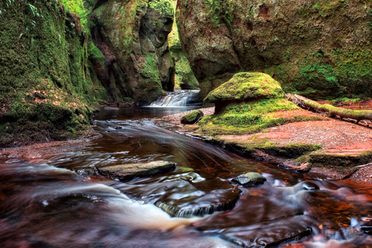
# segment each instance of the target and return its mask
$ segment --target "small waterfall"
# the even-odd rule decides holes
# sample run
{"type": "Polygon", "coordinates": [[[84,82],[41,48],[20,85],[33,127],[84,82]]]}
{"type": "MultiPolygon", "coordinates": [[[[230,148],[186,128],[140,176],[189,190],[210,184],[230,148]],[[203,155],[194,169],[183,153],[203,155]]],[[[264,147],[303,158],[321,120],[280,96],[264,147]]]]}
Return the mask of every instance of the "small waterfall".
{"type": "Polygon", "coordinates": [[[168,92],[166,96],[161,97],[154,102],[152,103],[148,106],[146,107],[155,108],[178,108],[192,106],[197,106],[201,104],[200,99],[199,90],[179,90],[172,92],[168,92]]]}

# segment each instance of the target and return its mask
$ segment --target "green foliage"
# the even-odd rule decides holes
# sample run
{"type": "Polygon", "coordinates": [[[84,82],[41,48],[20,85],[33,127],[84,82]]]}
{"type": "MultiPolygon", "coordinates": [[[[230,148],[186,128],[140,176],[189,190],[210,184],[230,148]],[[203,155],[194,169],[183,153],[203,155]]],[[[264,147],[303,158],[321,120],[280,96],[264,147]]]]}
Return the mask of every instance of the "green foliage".
{"type": "Polygon", "coordinates": [[[208,95],[205,100],[209,102],[237,101],[251,100],[255,99],[264,98],[273,98],[285,96],[280,84],[267,74],[262,73],[258,72],[242,72],[236,74],[228,81],[212,91],[208,95]]]}
{"type": "Polygon", "coordinates": [[[88,19],[89,11],[85,8],[84,4],[84,0],[60,0],[61,2],[68,11],[76,15],[80,18],[81,25],[83,26],[84,30],[88,31],[88,19]]]}
{"type": "Polygon", "coordinates": [[[149,3],[149,7],[158,11],[163,15],[166,16],[174,16],[174,0],[151,0],[149,3]]]}

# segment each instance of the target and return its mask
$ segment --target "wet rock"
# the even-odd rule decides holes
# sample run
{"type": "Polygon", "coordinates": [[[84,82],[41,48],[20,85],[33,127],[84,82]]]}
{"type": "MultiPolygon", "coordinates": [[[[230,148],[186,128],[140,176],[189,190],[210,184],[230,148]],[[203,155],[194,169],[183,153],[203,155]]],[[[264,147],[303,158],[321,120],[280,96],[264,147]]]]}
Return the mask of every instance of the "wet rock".
{"type": "Polygon", "coordinates": [[[171,176],[166,179],[168,181],[169,179],[169,181],[173,180],[182,179],[182,180],[194,183],[196,183],[200,182],[205,181],[205,178],[202,177],[198,174],[194,172],[186,172],[186,173],[174,175],[175,176],[171,176]]]}
{"type": "Polygon", "coordinates": [[[306,217],[300,216],[294,216],[296,217],[286,218],[281,220],[275,221],[268,223],[261,223],[246,227],[227,228],[222,234],[222,238],[242,247],[277,247],[281,244],[289,241],[298,240],[312,234],[312,230],[310,224],[306,217]]]}
{"type": "Polygon", "coordinates": [[[137,177],[148,177],[154,175],[171,171],[175,169],[176,165],[175,163],[166,161],[152,161],[154,162],[144,163],[126,164],[110,166],[98,168],[97,169],[101,175],[107,176],[111,178],[117,178],[123,180],[128,180],[137,177]]]}
{"type": "Polygon", "coordinates": [[[187,114],[181,118],[181,123],[186,125],[187,124],[194,124],[200,121],[204,114],[201,110],[196,110],[187,114]]]}
{"type": "Polygon", "coordinates": [[[266,178],[261,175],[261,174],[254,172],[249,172],[232,179],[232,181],[241,185],[246,186],[256,186],[262,184],[266,181],[266,178]]]}
{"type": "Polygon", "coordinates": [[[305,190],[310,191],[319,190],[319,186],[316,184],[312,182],[303,182],[302,185],[302,189],[305,190]]]}
{"type": "Polygon", "coordinates": [[[360,227],[361,231],[369,235],[371,235],[372,233],[372,218],[370,217],[363,217],[361,220],[360,227]]]}
{"type": "Polygon", "coordinates": [[[240,192],[239,190],[233,188],[229,189],[222,189],[214,190],[205,194],[204,192],[196,190],[190,194],[180,194],[176,193],[163,197],[154,204],[170,215],[176,217],[186,217],[199,216],[201,217],[206,215],[211,214],[217,211],[222,211],[231,210],[235,205],[239,198],[240,192]]]}
{"type": "Polygon", "coordinates": [[[204,216],[219,211],[230,210],[234,208],[236,203],[240,197],[240,190],[229,183],[228,181],[217,178],[205,180],[201,175],[193,172],[174,175],[169,175],[158,178],[153,177],[136,180],[134,184],[117,182],[116,188],[132,198],[146,202],[151,202],[173,217],[183,217],[204,216]]]}
{"type": "Polygon", "coordinates": [[[174,63],[169,53],[167,38],[171,30],[173,22],[173,7],[165,1],[133,0],[127,1],[113,0],[111,1],[102,1],[94,10],[91,16],[92,22],[92,36],[97,46],[102,52],[104,56],[104,63],[95,66],[99,77],[102,82],[107,82],[107,86],[110,94],[115,101],[120,101],[126,97],[132,98],[137,102],[141,104],[147,104],[155,100],[162,95],[162,90],[172,90],[174,86],[173,73],[174,75],[174,63]]]}

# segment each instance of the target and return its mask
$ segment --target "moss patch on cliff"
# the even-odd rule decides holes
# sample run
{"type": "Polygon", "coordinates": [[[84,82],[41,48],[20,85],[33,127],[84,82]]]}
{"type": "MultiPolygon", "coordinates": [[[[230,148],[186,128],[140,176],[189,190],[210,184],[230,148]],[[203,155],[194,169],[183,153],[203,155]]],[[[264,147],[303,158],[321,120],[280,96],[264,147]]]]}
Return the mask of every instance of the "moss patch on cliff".
{"type": "Polygon", "coordinates": [[[0,95],[1,135],[0,145],[11,145],[10,140],[23,140],[16,137],[23,136],[33,128],[43,126],[40,130],[34,129],[34,135],[41,135],[39,140],[45,138],[45,132],[50,131],[48,136],[54,139],[58,137],[65,137],[73,134],[84,125],[89,123],[90,106],[96,103],[105,96],[105,91],[99,82],[93,81],[89,71],[88,50],[88,39],[79,29],[79,22],[76,17],[65,12],[58,1],[45,2],[37,0],[31,1],[9,1],[0,3],[1,16],[0,21],[0,70],[2,75],[0,79],[1,91],[0,95]],[[54,115],[67,112],[71,114],[60,114],[67,119],[55,121],[54,115]],[[46,113],[38,113],[43,110],[46,113]]]}
{"type": "MultiPolygon", "coordinates": [[[[175,64],[175,76],[174,74],[175,88],[178,89],[198,89],[199,85],[198,81],[195,76],[193,72],[185,52],[184,53],[179,34],[176,17],[174,17],[174,21],[172,26],[172,30],[168,37],[168,43],[170,52],[173,60],[175,64]]],[[[174,9],[177,1],[173,0],[173,7],[174,9]]]]}
{"type": "Polygon", "coordinates": [[[266,69],[266,72],[276,77],[282,82],[285,90],[295,92],[299,94],[315,98],[355,97],[372,96],[372,86],[371,82],[372,76],[372,51],[368,49],[344,50],[338,49],[334,49],[329,52],[320,50],[309,54],[303,58],[298,60],[293,63],[286,63],[266,69]]]}
{"type": "Polygon", "coordinates": [[[155,9],[155,10],[159,11],[162,15],[167,16],[174,16],[174,5],[175,1],[173,0],[153,0],[149,2],[149,8],[155,9]]]}

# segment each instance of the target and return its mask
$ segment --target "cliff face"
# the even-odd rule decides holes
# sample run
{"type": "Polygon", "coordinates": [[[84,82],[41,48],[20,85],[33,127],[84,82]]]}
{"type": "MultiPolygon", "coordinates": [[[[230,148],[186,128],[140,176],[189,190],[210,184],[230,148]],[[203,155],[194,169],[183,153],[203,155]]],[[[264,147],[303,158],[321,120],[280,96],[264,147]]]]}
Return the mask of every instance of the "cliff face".
{"type": "Polygon", "coordinates": [[[120,99],[121,96],[133,97],[136,102],[145,104],[154,100],[162,94],[163,90],[172,90],[174,87],[174,64],[169,52],[167,39],[168,35],[171,31],[173,22],[173,9],[170,1],[166,0],[131,0],[127,1],[112,0],[108,1],[98,2],[95,9],[92,14],[92,33],[94,41],[103,53],[106,59],[104,64],[96,64],[101,80],[106,83],[114,99],[120,99]]]}
{"type": "Polygon", "coordinates": [[[252,70],[264,71],[279,79],[287,91],[297,91],[306,95],[320,97],[354,95],[372,95],[371,4],[368,0],[301,0],[296,1],[284,0],[229,0],[225,1],[211,0],[189,0],[178,2],[178,19],[179,29],[183,45],[197,78],[202,81],[201,86],[206,93],[219,84],[210,78],[220,78],[223,74],[243,70],[252,70]]]}
{"type": "Polygon", "coordinates": [[[18,140],[26,144],[28,140],[37,141],[55,139],[60,139],[75,133],[82,127],[89,124],[89,107],[105,96],[105,90],[97,80],[93,71],[89,69],[89,40],[77,16],[66,11],[60,2],[35,0],[25,1],[16,1],[11,0],[0,2],[0,102],[0,145],[16,144],[18,140]]]}

